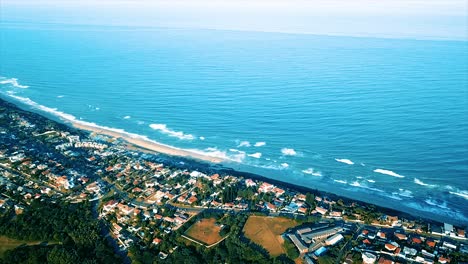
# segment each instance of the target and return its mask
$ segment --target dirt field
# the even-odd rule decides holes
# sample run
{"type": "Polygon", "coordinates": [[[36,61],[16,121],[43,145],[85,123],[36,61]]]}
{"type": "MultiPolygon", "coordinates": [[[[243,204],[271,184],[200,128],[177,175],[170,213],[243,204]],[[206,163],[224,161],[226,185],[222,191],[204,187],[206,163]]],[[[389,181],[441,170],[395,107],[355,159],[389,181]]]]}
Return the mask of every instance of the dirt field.
{"type": "Polygon", "coordinates": [[[193,238],[206,244],[206,245],[210,245],[215,243],[222,239],[219,233],[222,227],[215,225],[216,220],[213,218],[203,219],[197,222],[190,227],[186,232],[186,236],[193,238]]]}
{"type": "Polygon", "coordinates": [[[281,235],[288,228],[296,226],[298,224],[295,220],[279,217],[254,216],[250,216],[245,225],[244,230],[245,236],[254,242],[262,246],[273,256],[277,256],[285,252],[282,245],[284,241],[281,235]]]}

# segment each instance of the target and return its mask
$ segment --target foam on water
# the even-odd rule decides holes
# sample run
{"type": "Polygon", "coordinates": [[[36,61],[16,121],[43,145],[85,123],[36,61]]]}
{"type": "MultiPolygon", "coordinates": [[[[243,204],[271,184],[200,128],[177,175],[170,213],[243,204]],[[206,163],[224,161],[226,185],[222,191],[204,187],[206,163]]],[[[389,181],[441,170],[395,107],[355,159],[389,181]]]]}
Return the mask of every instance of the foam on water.
{"type": "Polygon", "coordinates": [[[314,168],[308,168],[304,170],[301,171],[305,174],[308,174],[313,176],[320,177],[322,176],[322,173],[319,171],[314,170],[314,168]]]}
{"type": "Polygon", "coordinates": [[[247,155],[250,157],[257,158],[257,159],[261,158],[262,154],[263,153],[257,152],[256,153],[250,154],[247,155]]]}
{"type": "Polygon", "coordinates": [[[399,178],[403,178],[406,176],[401,175],[389,170],[381,169],[375,169],[374,172],[387,175],[399,178]]]}
{"type": "Polygon", "coordinates": [[[250,147],[251,145],[249,141],[240,141],[237,146],[238,147],[250,147]]]}
{"type": "Polygon", "coordinates": [[[468,191],[459,191],[457,192],[453,191],[448,192],[453,195],[455,195],[459,197],[461,197],[467,200],[468,200],[468,191]]]}
{"type": "Polygon", "coordinates": [[[185,134],[184,132],[180,131],[175,131],[168,128],[166,124],[150,124],[149,127],[160,132],[169,136],[178,138],[182,140],[192,140],[196,138],[191,134],[185,134]]]}
{"type": "Polygon", "coordinates": [[[400,188],[399,191],[398,195],[400,196],[409,198],[413,198],[413,193],[409,190],[400,188]]]}
{"type": "Polygon", "coordinates": [[[126,116],[124,116],[123,119],[130,119],[132,117],[128,115],[126,116]]]}
{"type": "Polygon", "coordinates": [[[9,84],[14,87],[16,88],[20,88],[25,89],[30,87],[26,85],[20,85],[17,78],[12,78],[0,77],[0,84],[9,84]]]}
{"type": "Polygon", "coordinates": [[[349,165],[353,165],[354,163],[354,162],[348,159],[339,159],[335,158],[335,159],[337,162],[344,163],[349,165]]]}
{"type": "Polygon", "coordinates": [[[281,151],[282,155],[287,156],[296,156],[297,154],[297,153],[294,149],[290,148],[282,148],[281,151]]]}
{"type": "Polygon", "coordinates": [[[441,203],[433,199],[429,198],[425,200],[425,204],[426,203],[429,205],[436,206],[443,209],[449,209],[446,202],[443,202],[441,203]]]}
{"type": "Polygon", "coordinates": [[[332,181],[343,184],[348,184],[346,180],[338,180],[335,179],[332,181]]]}
{"type": "Polygon", "coordinates": [[[261,147],[266,145],[266,142],[257,142],[253,145],[256,147],[261,147]]]}
{"type": "Polygon", "coordinates": [[[414,183],[422,186],[431,187],[436,187],[436,185],[424,183],[424,182],[416,178],[414,178],[414,183]]]}

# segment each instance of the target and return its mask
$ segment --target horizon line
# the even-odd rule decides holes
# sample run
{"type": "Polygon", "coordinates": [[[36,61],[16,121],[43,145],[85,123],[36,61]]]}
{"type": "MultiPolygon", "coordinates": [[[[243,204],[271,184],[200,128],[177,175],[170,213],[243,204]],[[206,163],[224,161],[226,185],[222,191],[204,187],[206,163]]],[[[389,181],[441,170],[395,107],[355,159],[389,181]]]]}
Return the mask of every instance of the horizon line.
{"type": "Polygon", "coordinates": [[[222,28],[200,27],[188,27],[166,26],[144,25],[134,25],[112,24],[81,23],[59,22],[44,22],[30,21],[0,20],[0,26],[5,26],[17,24],[45,25],[57,26],[61,25],[66,26],[79,26],[113,28],[130,28],[153,29],[191,30],[225,31],[234,32],[241,32],[260,33],[273,34],[296,35],[318,36],[331,37],[342,37],[359,38],[382,39],[403,40],[426,41],[435,41],[458,42],[468,42],[468,34],[464,37],[456,38],[458,37],[451,37],[421,36],[389,35],[357,34],[333,33],[321,33],[293,31],[257,30],[251,29],[222,28]]]}

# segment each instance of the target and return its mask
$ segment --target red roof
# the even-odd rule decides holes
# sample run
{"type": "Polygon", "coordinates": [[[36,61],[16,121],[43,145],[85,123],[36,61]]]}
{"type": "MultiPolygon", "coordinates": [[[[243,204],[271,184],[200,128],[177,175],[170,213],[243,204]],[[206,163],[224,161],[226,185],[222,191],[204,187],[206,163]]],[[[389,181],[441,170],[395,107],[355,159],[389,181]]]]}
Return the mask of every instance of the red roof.
{"type": "Polygon", "coordinates": [[[407,238],[405,234],[398,233],[394,233],[395,236],[400,240],[405,240],[407,238]]]}
{"type": "Polygon", "coordinates": [[[363,230],[362,233],[364,235],[366,235],[370,232],[367,230],[363,230]]]}
{"type": "Polygon", "coordinates": [[[438,261],[441,263],[450,263],[450,258],[440,257],[439,257],[438,261]]]}
{"type": "Polygon", "coordinates": [[[387,244],[389,243],[385,244],[385,248],[390,251],[393,251],[398,247],[391,244],[387,244]]]}
{"type": "Polygon", "coordinates": [[[413,237],[412,240],[413,243],[420,244],[422,243],[422,240],[421,239],[417,237],[413,237]]]}
{"type": "Polygon", "coordinates": [[[364,242],[362,243],[367,244],[371,244],[371,242],[367,239],[366,239],[362,241],[364,242]]]}
{"type": "Polygon", "coordinates": [[[435,247],[435,243],[436,245],[435,241],[428,240],[427,239],[426,244],[431,247],[435,247]]]}
{"type": "Polygon", "coordinates": [[[377,262],[380,264],[392,264],[395,263],[391,260],[387,259],[383,257],[380,257],[379,261],[377,262]]]}

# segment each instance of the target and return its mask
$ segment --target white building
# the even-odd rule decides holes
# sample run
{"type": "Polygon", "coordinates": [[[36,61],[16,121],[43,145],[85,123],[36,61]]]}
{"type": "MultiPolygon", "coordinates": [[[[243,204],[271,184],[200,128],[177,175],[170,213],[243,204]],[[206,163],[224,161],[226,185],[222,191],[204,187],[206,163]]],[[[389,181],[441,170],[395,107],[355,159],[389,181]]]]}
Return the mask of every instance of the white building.
{"type": "Polygon", "coordinates": [[[362,255],[363,263],[368,264],[372,264],[376,262],[377,258],[377,256],[375,256],[375,255],[368,252],[363,252],[362,255]]]}

